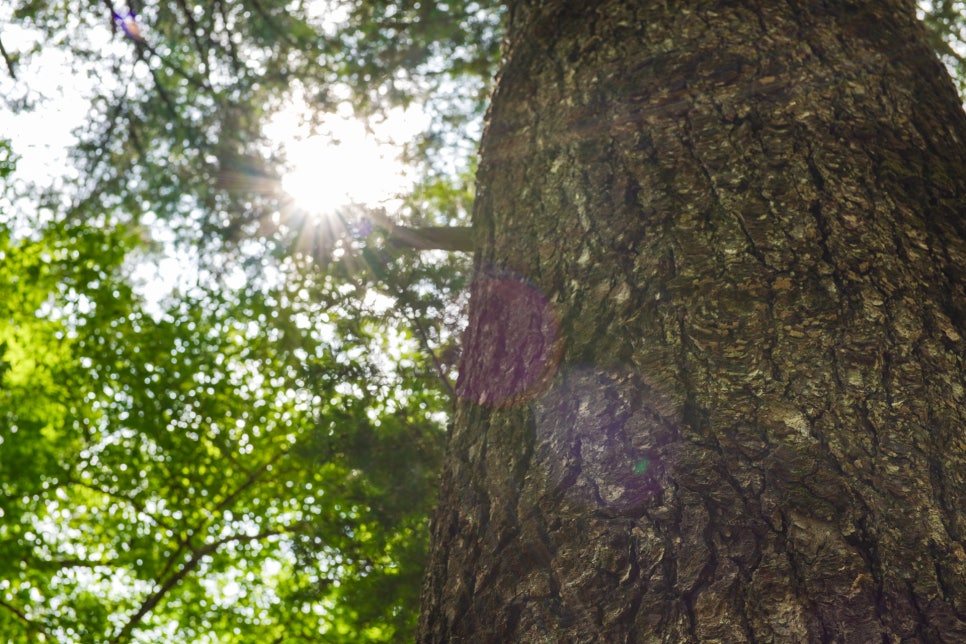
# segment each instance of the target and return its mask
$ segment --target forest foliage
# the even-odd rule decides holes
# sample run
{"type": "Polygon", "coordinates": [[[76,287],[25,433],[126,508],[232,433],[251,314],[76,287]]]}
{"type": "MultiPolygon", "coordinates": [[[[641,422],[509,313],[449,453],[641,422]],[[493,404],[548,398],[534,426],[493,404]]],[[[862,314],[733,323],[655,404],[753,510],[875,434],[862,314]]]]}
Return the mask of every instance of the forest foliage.
{"type": "MultiPolygon", "coordinates": [[[[14,28],[33,37],[30,47],[1,46],[5,113],[27,113],[45,98],[32,84],[33,59],[54,49],[64,54],[65,75],[87,78],[89,110],[63,174],[42,185],[20,174],[10,140],[0,140],[0,632],[11,642],[408,641],[412,638],[426,549],[428,518],[443,453],[470,259],[463,254],[421,254],[392,247],[363,207],[345,209],[322,221],[295,207],[279,187],[284,153],[262,130],[273,114],[298,102],[311,122],[349,103],[359,118],[377,121],[392,107],[418,104],[431,118],[429,129],[406,152],[421,178],[388,216],[409,224],[466,225],[472,198],[475,143],[499,57],[502,6],[491,1],[369,0],[365,2],[249,0],[115,4],[112,0],[21,0],[1,17],[0,45],[14,28]],[[154,298],[139,269],[173,256],[179,261],[178,288],[154,298]],[[125,32],[121,19],[135,15],[144,40],[125,32]]],[[[963,80],[964,3],[950,0],[920,7],[937,50],[963,80]]]]}

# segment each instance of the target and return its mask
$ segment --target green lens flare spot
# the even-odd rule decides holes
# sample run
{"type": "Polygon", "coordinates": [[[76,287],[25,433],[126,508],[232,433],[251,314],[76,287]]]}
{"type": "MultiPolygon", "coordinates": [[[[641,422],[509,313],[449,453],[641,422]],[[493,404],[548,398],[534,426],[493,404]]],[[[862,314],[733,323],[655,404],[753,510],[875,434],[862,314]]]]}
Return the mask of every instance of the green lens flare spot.
{"type": "Polygon", "coordinates": [[[634,470],[636,474],[642,474],[646,472],[650,466],[650,462],[648,458],[643,458],[636,463],[634,470]]]}

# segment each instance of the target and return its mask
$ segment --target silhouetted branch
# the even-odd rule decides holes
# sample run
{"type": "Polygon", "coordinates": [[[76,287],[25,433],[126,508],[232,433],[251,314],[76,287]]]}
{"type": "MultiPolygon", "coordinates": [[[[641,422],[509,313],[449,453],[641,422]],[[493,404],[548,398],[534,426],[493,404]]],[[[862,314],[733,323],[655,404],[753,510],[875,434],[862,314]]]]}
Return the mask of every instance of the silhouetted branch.
{"type": "Polygon", "coordinates": [[[472,252],[475,247],[475,236],[473,227],[436,226],[414,227],[398,225],[382,213],[374,210],[366,215],[373,223],[386,232],[388,242],[397,247],[405,247],[420,250],[438,250],[472,252]]]}
{"type": "Polygon", "coordinates": [[[20,609],[5,601],[0,600],[0,606],[14,614],[18,620],[24,623],[29,630],[50,637],[43,626],[32,620],[20,609]]]}
{"type": "Polygon", "coordinates": [[[3,45],[2,40],[0,40],[0,54],[3,58],[7,68],[12,78],[16,80],[16,76],[14,68],[14,63],[3,45]]]}
{"type": "Polygon", "coordinates": [[[473,252],[475,245],[475,239],[473,227],[449,227],[445,226],[421,227],[396,226],[388,229],[388,240],[391,244],[421,250],[429,250],[434,249],[452,251],[473,252]]]}
{"type": "Polygon", "coordinates": [[[157,606],[168,592],[184,579],[189,574],[194,571],[205,557],[214,553],[222,546],[231,543],[246,543],[293,532],[300,527],[299,523],[285,529],[264,531],[253,535],[232,535],[214,541],[192,551],[190,559],[174,574],[163,583],[156,591],[143,601],[140,607],[127,621],[115,637],[110,640],[112,644],[126,641],[143,618],[157,606]]]}

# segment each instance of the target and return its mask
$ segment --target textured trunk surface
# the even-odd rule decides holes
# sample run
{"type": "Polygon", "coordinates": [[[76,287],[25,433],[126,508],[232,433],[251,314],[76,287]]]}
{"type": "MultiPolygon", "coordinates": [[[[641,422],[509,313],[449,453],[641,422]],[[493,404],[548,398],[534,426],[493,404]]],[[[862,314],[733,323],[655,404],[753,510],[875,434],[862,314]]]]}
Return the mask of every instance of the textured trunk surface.
{"type": "Polygon", "coordinates": [[[908,1],[677,2],[532,0],[511,6],[507,58],[493,101],[482,151],[477,204],[478,270],[458,389],[461,395],[437,512],[419,638],[426,642],[965,642],[966,627],[966,119],[945,72],[928,49],[908,1]]]}

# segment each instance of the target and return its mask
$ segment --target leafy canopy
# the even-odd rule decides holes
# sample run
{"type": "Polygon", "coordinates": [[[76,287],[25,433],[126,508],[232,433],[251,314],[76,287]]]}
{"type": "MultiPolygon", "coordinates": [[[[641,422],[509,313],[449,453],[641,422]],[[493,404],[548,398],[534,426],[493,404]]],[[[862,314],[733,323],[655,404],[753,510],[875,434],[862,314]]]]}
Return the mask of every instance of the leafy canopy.
{"type": "MultiPolygon", "coordinates": [[[[175,1],[139,6],[57,0],[21,2],[11,21],[37,38],[35,47],[4,47],[4,59],[17,78],[4,79],[7,109],[24,113],[46,98],[31,86],[32,60],[62,50],[74,76],[85,79],[91,110],[71,154],[77,168],[48,189],[29,185],[5,143],[1,167],[6,188],[0,207],[0,487],[0,631],[11,641],[361,641],[411,640],[426,546],[427,522],[450,402],[441,375],[458,321],[465,257],[427,263],[333,224],[330,232],[290,205],[277,186],[283,152],[261,132],[269,115],[296,101],[309,105],[309,119],[350,99],[360,116],[375,119],[392,104],[426,101],[437,127],[410,151],[428,177],[405,198],[394,217],[445,223],[466,217],[468,179],[436,169],[431,151],[460,140],[461,126],[478,118],[497,47],[499,17],[478,4],[333,5],[338,22],[328,21],[321,3],[260,1],[196,4],[175,1]],[[172,255],[183,272],[175,290],[159,298],[142,270],[172,255]],[[145,42],[128,39],[111,18],[132,9],[145,42]]],[[[361,213],[344,212],[346,224],[361,213]]]]}

